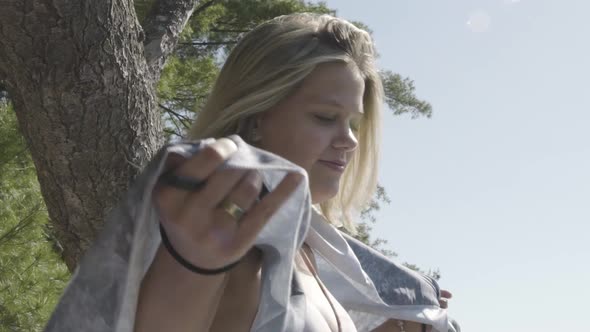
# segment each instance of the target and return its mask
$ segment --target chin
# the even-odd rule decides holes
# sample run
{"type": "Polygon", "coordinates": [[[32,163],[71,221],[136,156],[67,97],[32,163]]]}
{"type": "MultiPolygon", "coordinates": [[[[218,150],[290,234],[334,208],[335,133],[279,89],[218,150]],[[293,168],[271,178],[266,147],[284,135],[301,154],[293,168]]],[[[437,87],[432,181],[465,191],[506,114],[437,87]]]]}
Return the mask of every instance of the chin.
{"type": "Polygon", "coordinates": [[[323,190],[319,191],[312,191],[311,196],[312,194],[312,204],[320,204],[325,202],[333,198],[337,195],[338,191],[338,187],[334,188],[330,188],[330,190],[326,190],[327,188],[323,190]]]}

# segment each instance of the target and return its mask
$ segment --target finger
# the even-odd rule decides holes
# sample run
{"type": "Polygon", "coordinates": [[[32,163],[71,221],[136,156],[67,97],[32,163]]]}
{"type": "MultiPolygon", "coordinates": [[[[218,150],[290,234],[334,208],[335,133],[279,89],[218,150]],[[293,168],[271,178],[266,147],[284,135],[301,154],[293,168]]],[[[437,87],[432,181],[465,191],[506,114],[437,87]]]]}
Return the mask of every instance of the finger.
{"type": "Polygon", "coordinates": [[[194,177],[196,179],[206,179],[223,163],[234,153],[237,151],[237,145],[231,140],[227,138],[221,138],[202,149],[180,166],[176,174],[184,176],[194,177]]]}
{"type": "MultiPolygon", "coordinates": [[[[175,211],[182,203],[182,199],[186,194],[186,193],[164,183],[159,178],[154,187],[152,197],[155,205],[160,212],[171,211],[175,211]]],[[[177,168],[187,160],[184,157],[175,153],[171,153],[166,159],[163,174],[173,169],[177,168]]],[[[163,216],[167,219],[172,216],[163,216]]]]}
{"type": "Polygon", "coordinates": [[[243,210],[249,209],[260,191],[262,181],[257,172],[244,170],[229,169],[229,170],[216,171],[210,178],[206,186],[202,191],[193,193],[188,197],[179,216],[180,223],[190,224],[196,234],[204,234],[209,232],[209,228],[213,233],[213,238],[221,245],[225,245],[235,232],[238,220],[223,209],[218,208],[219,203],[226,197],[233,203],[243,210]],[[203,218],[207,211],[211,211],[212,218],[203,218]]]}
{"type": "Polygon", "coordinates": [[[304,177],[297,173],[289,173],[273,191],[267,195],[259,202],[252,207],[243,218],[238,229],[236,236],[235,246],[234,250],[243,250],[248,249],[255,240],[259,232],[275,213],[290,196],[295,190],[301,182],[304,177]]]}
{"type": "MultiPolygon", "coordinates": [[[[214,240],[214,245],[218,248],[226,249],[230,247],[235,238],[238,226],[237,221],[232,218],[227,212],[222,209],[214,209],[212,221],[205,234],[208,240],[214,240]]],[[[239,259],[239,257],[234,257],[235,259],[239,259]]]]}
{"type": "Polygon", "coordinates": [[[217,213],[217,204],[241,179],[247,171],[243,170],[227,169],[229,170],[218,170],[210,177],[204,189],[199,191],[190,193],[179,208],[178,222],[185,225],[189,225],[197,237],[205,234],[212,228],[219,233],[218,239],[222,239],[232,228],[235,228],[235,221],[228,220],[227,216],[217,213]]]}
{"type": "Polygon", "coordinates": [[[198,206],[206,208],[216,208],[222,200],[230,194],[230,193],[245,176],[248,172],[247,170],[239,169],[228,169],[226,170],[217,170],[209,177],[204,188],[200,191],[191,193],[188,199],[198,206]]]}
{"type": "Polygon", "coordinates": [[[258,197],[260,193],[262,186],[262,179],[256,170],[252,170],[246,174],[229,194],[227,197],[228,200],[236,205],[246,212],[250,209],[258,197]]]}
{"type": "MultiPolygon", "coordinates": [[[[203,180],[237,150],[237,146],[230,140],[226,138],[222,138],[200,150],[196,155],[187,160],[175,154],[171,154],[167,162],[166,170],[174,169],[174,173],[179,175],[188,177],[195,180],[203,180]]],[[[184,204],[186,196],[191,193],[171,186],[158,183],[154,192],[155,194],[156,203],[162,211],[178,211],[180,206],[184,204]]],[[[168,218],[174,218],[177,216],[165,216],[168,218]]]]}
{"type": "Polygon", "coordinates": [[[439,299],[439,304],[441,308],[446,309],[448,308],[448,300],[443,298],[439,299]]]}
{"type": "Polygon", "coordinates": [[[450,291],[446,290],[441,290],[441,297],[444,298],[451,299],[453,295],[452,294],[450,291]]]}

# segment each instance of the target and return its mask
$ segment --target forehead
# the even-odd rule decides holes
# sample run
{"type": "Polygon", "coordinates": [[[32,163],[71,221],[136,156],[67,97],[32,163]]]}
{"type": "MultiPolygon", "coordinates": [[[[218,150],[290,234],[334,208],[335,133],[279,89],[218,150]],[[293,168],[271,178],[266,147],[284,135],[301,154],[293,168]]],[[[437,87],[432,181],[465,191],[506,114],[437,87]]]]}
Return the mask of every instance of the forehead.
{"type": "Polygon", "coordinates": [[[342,63],[328,63],[319,65],[303,82],[296,94],[307,102],[327,104],[348,108],[351,107],[362,109],[362,102],[364,91],[364,81],[356,67],[342,63]]]}

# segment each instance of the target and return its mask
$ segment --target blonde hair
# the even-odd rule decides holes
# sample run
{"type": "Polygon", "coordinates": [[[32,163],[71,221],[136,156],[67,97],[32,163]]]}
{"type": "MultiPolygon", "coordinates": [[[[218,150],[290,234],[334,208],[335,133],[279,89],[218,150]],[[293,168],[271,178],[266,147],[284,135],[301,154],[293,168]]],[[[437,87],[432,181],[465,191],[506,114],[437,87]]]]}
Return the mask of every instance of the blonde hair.
{"type": "Polygon", "coordinates": [[[364,116],[358,132],[359,144],[342,178],[339,192],[335,197],[319,205],[320,211],[332,224],[344,226],[349,233],[356,234],[354,219],[371,199],[376,187],[380,134],[380,115],[383,98],[383,87],[374,63],[375,54],[371,37],[367,32],[342,19],[331,16],[306,13],[299,13],[277,17],[260,25],[244,36],[230,53],[219,75],[208,99],[189,132],[187,139],[198,139],[238,134],[248,142],[252,128],[254,116],[272,108],[296,90],[307,76],[319,65],[325,63],[341,62],[355,66],[366,84],[363,98],[364,116]]]}

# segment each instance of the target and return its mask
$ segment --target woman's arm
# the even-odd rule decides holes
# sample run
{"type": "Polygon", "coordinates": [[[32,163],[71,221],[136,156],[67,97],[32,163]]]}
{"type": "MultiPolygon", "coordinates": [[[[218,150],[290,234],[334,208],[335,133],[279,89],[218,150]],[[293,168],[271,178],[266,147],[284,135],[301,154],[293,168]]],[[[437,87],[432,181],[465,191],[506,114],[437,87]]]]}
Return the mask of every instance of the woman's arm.
{"type": "Polygon", "coordinates": [[[201,331],[208,331],[217,309],[226,281],[227,273],[209,276],[196,274],[189,271],[176,262],[161,245],[141,285],[135,321],[135,332],[166,331],[190,332],[201,331]]]}
{"type": "Polygon", "coordinates": [[[208,331],[215,317],[227,280],[227,272],[202,275],[202,271],[216,271],[225,267],[232,267],[237,261],[241,261],[252,248],[258,233],[294,191],[304,177],[300,174],[290,173],[267,195],[257,201],[262,187],[262,178],[256,171],[241,169],[224,169],[220,167],[237,149],[236,143],[226,138],[220,138],[186,160],[170,157],[168,169],[160,178],[153,191],[153,201],[159,213],[163,244],[158,250],[140,286],[134,328],[135,332],[166,331],[208,331]],[[170,255],[175,252],[177,257],[170,255]]]}

